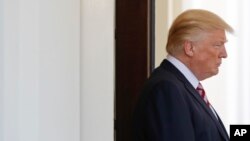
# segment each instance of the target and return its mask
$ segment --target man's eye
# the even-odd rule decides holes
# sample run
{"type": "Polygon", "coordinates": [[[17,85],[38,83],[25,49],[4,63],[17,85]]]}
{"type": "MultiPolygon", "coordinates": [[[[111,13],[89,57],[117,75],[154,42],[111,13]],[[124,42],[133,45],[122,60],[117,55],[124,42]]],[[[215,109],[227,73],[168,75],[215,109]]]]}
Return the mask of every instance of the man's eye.
{"type": "Polygon", "coordinates": [[[223,44],[215,44],[214,47],[219,47],[217,48],[222,47],[225,45],[223,44]]]}

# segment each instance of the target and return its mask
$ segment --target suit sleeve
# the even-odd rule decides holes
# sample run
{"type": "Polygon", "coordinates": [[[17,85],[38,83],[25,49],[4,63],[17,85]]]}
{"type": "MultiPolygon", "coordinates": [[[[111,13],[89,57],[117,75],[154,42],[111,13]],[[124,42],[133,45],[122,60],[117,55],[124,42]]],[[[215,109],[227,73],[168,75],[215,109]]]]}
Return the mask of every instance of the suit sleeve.
{"type": "Polygon", "coordinates": [[[140,115],[141,120],[137,122],[141,122],[140,126],[142,131],[143,130],[142,134],[144,134],[143,140],[148,141],[195,141],[194,133],[194,129],[192,123],[191,114],[189,110],[185,96],[186,90],[169,82],[163,82],[154,86],[149,92],[142,105],[140,109],[140,115]]]}

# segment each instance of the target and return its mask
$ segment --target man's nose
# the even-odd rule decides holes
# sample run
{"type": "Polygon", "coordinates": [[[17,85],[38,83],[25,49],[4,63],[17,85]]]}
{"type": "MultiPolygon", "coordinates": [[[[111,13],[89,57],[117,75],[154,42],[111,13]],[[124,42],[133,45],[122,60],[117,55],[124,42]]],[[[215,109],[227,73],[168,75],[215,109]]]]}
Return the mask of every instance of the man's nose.
{"type": "Polygon", "coordinates": [[[223,46],[221,51],[220,58],[227,58],[228,54],[227,56],[227,52],[225,46],[223,46]]]}

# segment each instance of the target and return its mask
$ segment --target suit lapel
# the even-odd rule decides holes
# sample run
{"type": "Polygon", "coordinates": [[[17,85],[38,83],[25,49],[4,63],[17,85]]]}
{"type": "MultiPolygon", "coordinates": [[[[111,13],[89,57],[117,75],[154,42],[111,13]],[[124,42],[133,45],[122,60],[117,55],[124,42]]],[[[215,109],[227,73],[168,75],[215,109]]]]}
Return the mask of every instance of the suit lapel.
{"type": "Polygon", "coordinates": [[[201,106],[207,113],[212,119],[215,123],[220,133],[226,141],[230,140],[229,139],[226,131],[224,126],[219,117],[217,113],[218,119],[216,118],[214,114],[209,107],[205,104],[204,100],[200,97],[198,93],[193,87],[190,83],[180,71],[173,65],[168,61],[166,60],[164,60],[161,65],[163,67],[167,70],[171,72],[177,76],[177,78],[181,80],[185,85],[187,90],[191,93],[194,98],[201,106]]]}
{"type": "Polygon", "coordinates": [[[216,114],[218,118],[218,120],[216,117],[210,108],[211,107],[208,107],[201,97],[200,97],[198,93],[194,88],[189,86],[190,85],[192,84],[186,84],[186,87],[190,92],[195,99],[195,100],[199,102],[199,103],[202,107],[208,114],[212,119],[214,122],[220,133],[226,141],[230,140],[228,138],[228,137],[227,133],[223,124],[221,121],[221,120],[218,114],[216,112],[216,114]]]}
{"type": "Polygon", "coordinates": [[[230,140],[226,130],[222,121],[216,111],[215,111],[218,118],[218,121],[221,126],[222,129],[220,129],[224,131],[222,133],[226,134],[224,136],[226,140],[227,141],[229,141],[230,140]]]}

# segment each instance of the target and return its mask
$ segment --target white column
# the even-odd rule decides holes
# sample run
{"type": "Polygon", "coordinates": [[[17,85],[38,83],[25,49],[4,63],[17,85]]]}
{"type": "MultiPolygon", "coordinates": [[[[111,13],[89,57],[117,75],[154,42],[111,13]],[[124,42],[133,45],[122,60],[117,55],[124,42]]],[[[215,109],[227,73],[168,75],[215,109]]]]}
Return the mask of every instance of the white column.
{"type": "Polygon", "coordinates": [[[1,0],[0,3],[0,55],[0,109],[1,113],[0,120],[0,141],[80,141],[80,0],[1,0]]]}
{"type": "Polygon", "coordinates": [[[79,141],[80,137],[80,65],[80,0],[39,0],[39,49],[39,101],[39,141],[79,141]]]}
{"type": "Polygon", "coordinates": [[[114,133],[113,131],[114,99],[114,0],[96,1],[98,0],[0,0],[0,85],[0,141],[93,141],[112,141],[114,133]]]}
{"type": "Polygon", "coordinates": [[[82,0],[81,9],[81,24],[81,67],[81,95],[82,93],[81,102],[81,141],[113,141],[114,131],[113,125],[114,109],[114,26],[114,0],[82,0]]]}
{"type": "MultiPolygon", "coordinates": [[[[40,93],[38,88],[39,88],[39,56],[41,54],[39,51],[40,46],[39,43],[39,11],[38,0],[19,0],[18,10],[18,14],[16,18],[18,19],[17,26],[18,30],[17,32],[18,40],[14,41],[17,43],[17,51],[13,50],[10,52],[11,54],[15,52],[18,54],[16,58],[15,57],[18,68],[17,76],[13,79],[17,80],[17,85],[18,87],[16,93],[17,102],[17,106],[18,118],[17,116],[18,141],[30,141],[34,140],[34,141],[38,140],[39,130],[39,106],[43,106],[39,102],[39,97],[40,93]]],[[[6,45],[5,48],[9,48],[6,45]]],[[[8,141],[8,138],[5,139],[8,141]]]]}
{"type": "MultiPolygon", "coordinates": [[[[3,68],[2,70],[3,66],[2,68],[3,64],[3,20],[1,20],[1,18],[0,19],[0,140],[3,140],[3,94],[2,96],[3,92],[3,68]]],[[[0,0],[0,18],[1,16],[2,18],[3,16],[3,0],[0,0]]]]}
{"type": "Polygon", "coordinates": [[[1,140],[6,141],[19,141],[19,124],[18,126],[19,120],[19,113],[18,109],[19,105],[18,84],[19,78],[19,66],[18,62],[19,56],[19,44],[18,46],[19,38],[19,26],[18,28],[19,20],[18,16],[19,8],[19,0],[3,0],[1,4],[3,5],[2,9],[3,13],[0,21],[2,22],[1,26],[3,32],[1,38],[2,38],[1,49],[1,63],[2,61],[1,68],[2,78],[1,103],[1,107],[2,111],[1,114],[3,126],[1,126],[2,135],[1,140]]]}

